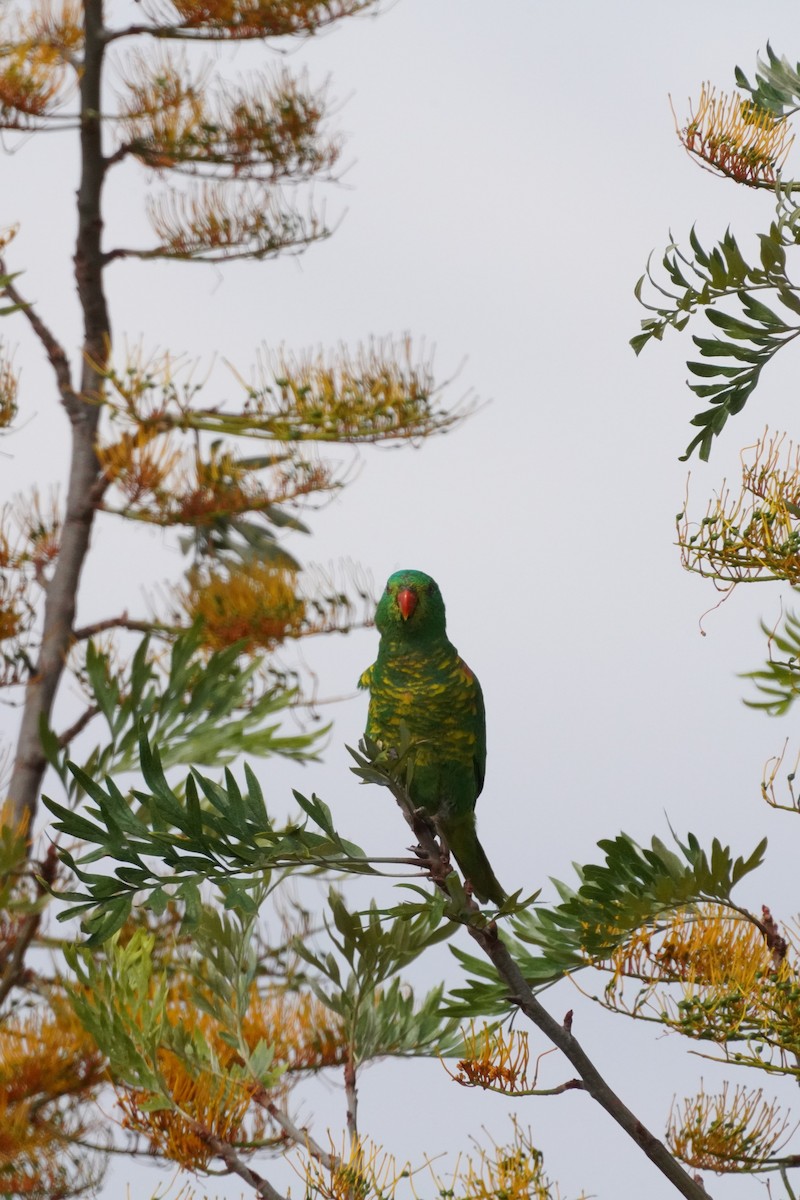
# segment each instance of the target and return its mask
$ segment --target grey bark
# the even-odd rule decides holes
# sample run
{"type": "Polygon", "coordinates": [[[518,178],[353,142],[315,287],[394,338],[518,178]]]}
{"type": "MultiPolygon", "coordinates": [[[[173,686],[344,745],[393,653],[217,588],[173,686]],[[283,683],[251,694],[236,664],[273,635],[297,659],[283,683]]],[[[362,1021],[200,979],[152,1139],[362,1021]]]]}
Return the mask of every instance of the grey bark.
{"type": "Polygon", "coordinates": [[[27,314],[54,367],[61,400],[71,425],[72,447],[64,519],[58,555],[46,592],[40,652],[27,686],[9,794],[16,816],[35,815],[46,764],[40,738],[41,723],[49,721],[71,645],[78,589],[102,482],[95,446],[105,368],[110,350],[110,328],[103,283],[101,195],[106,165],[103,158],[100,112],[103,57],[103,0],[84,0],[85,53],[80,86],[80,124],[81,170],[78,194],[78,230],[74,260],[75,276],[84,325],[80,390],[73,392],[65,353],[35,314],[27,314]]]}

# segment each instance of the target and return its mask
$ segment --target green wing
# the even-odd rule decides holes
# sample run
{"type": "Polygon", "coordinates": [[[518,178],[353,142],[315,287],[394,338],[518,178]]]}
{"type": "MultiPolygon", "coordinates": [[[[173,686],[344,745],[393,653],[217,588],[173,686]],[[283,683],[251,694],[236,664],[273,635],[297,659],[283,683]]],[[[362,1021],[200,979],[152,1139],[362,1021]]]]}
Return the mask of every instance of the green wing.
{"type": "Polygon", "coordinates": [[[357,684],[359,689],[369,689],[371,688],[375,664],[373,664],[365,670],[360,677],[357,684]]]}
{"type": "Polygon", "coordinates": [[[466,663],[459,656],[459,664],[475,688],[475,713],[472,718],[475,743],[473,754],[473,765],[476,785],[475,801],[480,794],[484,785],[486,765],[486,743],[485,706],[481,687],[477,678],[466,663]]]}

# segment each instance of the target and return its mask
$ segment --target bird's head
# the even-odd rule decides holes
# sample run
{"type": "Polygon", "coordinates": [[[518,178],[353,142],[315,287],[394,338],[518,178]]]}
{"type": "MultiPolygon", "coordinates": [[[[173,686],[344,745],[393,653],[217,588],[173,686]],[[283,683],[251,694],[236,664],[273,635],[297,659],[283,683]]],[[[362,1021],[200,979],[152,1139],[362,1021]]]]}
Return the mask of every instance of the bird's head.
{"type": "Polygon", "coordinates": [[[396,635],[405,638],[445,634],[445,609],[443,600],[437,584],[431,577],[422,572],[414,570],[401,570],[390,576],[376,610],[376,625],[381,634],[396,635]]]}

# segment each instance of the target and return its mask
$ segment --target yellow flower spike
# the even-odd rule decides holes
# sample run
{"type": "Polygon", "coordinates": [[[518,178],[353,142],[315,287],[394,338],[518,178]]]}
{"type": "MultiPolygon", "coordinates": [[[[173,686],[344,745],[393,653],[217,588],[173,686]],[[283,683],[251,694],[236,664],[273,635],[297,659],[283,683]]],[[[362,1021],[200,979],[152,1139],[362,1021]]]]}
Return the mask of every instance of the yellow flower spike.
{"type": "Polygon", "coordinates": [[[184,258],[198,256],[214,260],[251,253],[262,256],[278,253],[281,248],[299,246],[322,237],[325,232],[324,220],[311,210],[303,214],[286,208],[275,191],[259,183],[241,183],[234,191],[224,182],[203,181],[182,192],[172,188],[146,203],[147,215],[163,255],[184,258]]]}
{"type": "Polygon", "coordinates": [[[106,479],[111,482],[122,492],[129,504],[143,503],[156,497],[165,486],[168,478],[182,459],[182,452],[174,448],[168,436],[164,436],[154,425],[139,425],[135,431],[124,433],[118,441],[109,445],[96,447],[97,456],[106,479]]]}
{"type": "Polygon", "coordinates": [[[41,581],[46,568],[52,565],[57,557],[61,538],[62,515],[56,491],[51,494],[49,501],[44,501],[36,487],[15,503],[13,517],[20,531],[22,541],[17,556],[18,565],[32,565],[35,577],[41,581]]]}
{"type": "Polygon", "coordinates": [[[316,1071],[325,1067],[342,1065],[347,1060],[347,1049],[340,1020],[315,997],[306,993],[278,991],[261,994],[255,989],[242,1024],[243,1035],[252,1050],[262,1039],[274,1047],[275,1063],[285,1063],[289,1072],[316,1071]]]}
{"type": "Polygon", "coordinates": [[[206,1069],[191,1074],[184,1062],[173,1052],[161,1049],[159,1053],[159,1067],[174,1107],[150,1109],[153,1093],[131,1088],[117,1087],[117,1102],[124,1115],[123,1126],[145,1136],[157,1152],[189,1170],[205,1170],[215,1153],[210,1143],[214,1140],[235,1145],[240,1136],[245,1118],[250,1110],[257,1087],[255,1083],[217,1075],[206,1069]]]}
{"type": "Polygon", "coordinates": [[[634,934],[605,961],[594,964],[612,974],[601,1002],[611,1010],[658,1021],[691,1037],[723,1043],[736,1034],[772,1044],[800,1027],[800,1015],[797,1011],[797,952],[779,933],[769,911],[765,910],[759,923],[719,905],[706,904],[676,914],[663,926],[634,934]],[[626,980],[636,980],[642,985],[632,1002],[627,996],[626,980]]]}
{"type": "Polygon", "coordinates": [[[739,94],[718,94],[709,84],[703,84],[696,112],[691,108],[689,120],[683,128],[678,130],[678,136],[688,152],[716,171],[748,186],[773,185],[795,140],[785,119],[765,109],[761,109],[739,94]]]}
{"type": "Polygon", "coordinates": [[[128,93],[122,104],[121,117],[126,138],[135,153],[156,169],[172,167],[184,156],[186,148],[193,145],[202,123],[209,119],[203,97],[208,85],[209,68],[195,78],[191,78],[186,61],[162,51],[157,61],[143,54],[134,55],[128,63],[126,78],[128,93]]]}
{"type": "Polygon", "coordinates": [[[107,1080],[104,1059],[67,1005],[9,1015],[0,1026],[0,1174],[6,1194],[59,1194],[65,1183],[65,1151],[89,1129],[89,1109],[84,1106],[107,1080]]]}
{"type": "MultiPolygon", "coordinates": [[[[224,1027],[197,1000],[197,981],[181,975],[173,980],[167,1003],[167,1017],[171,1025],[199,1035],[219,1067],[191,1065],[173,1051],[162,1048],[158,1053],[158,1069],[171,1102],[165,1108],[158,1093],[118,1085],[117,1098],[123,1117],[123,1125],[147,1138],[155,1150],[188,1169],[205,1170],[214,1155],[213,1140],[239,1147],[242,1152],[262,1140],[269,1117],[265,1102],[271,1096],[280,1097],[284,1084],[280,1083],[267,1095],[257,1081],[240,1075],[241,1058],[226,1039],[224,1027]]],[[[273,1048],[275,1066],[285,1065],[287,1071],[311,1071],[342,1062],[344,1055],[336,1019],[313,997],[278,991],[261,994],[255,986],[240,1026],[243,1038],[252,1050],[263,1039],[273,1048]]]]}
{"type": "Polygon", "coordinates": [[[464,1167],[459,1160],[450,1182],[434,1177],[440,1195],[448,1195],[458,1200],[559,1200],[560,1194],[557,1187],[546,1176],[541,1152],[533,1145],[529,1131],[525,1134],[521,1129],[513,1117],[513,1138],[509,1145],[501,1145],[493,1142],[490,1150],[479,1146],[477,1159],[468,1156],[464,1167]]]}
{"type": "Polygon", "coordinates": [[[320,1197],[324,1200],[368,1200],[369,1196],[381,1200],[393,1200],[399,1183],[410,1175],[408,1166],[399,1169],[395,1158],[369,1140],[355,1139],[346,1144],[343,1138],[341,1152],[337,1152],[333,1142],[325,1164],[310,1155],[306,1155],[291,1164],[306,1184],[306,1195],[320,1197]]]}
{"type": "Polygon", "coordinates": [[[7,24],[0,39],[0,127],[21,129],[39,125],[66,97],[65,68],[81,45],[83,37],[79,6],[75,1],[39,0],[23,18],[19,14],[7,24]]]}
{"type": "Polygon", "coordinates": [[[765,1100],[761,1089],[749,1090],[739,1086],[731,1090],[726,1082],[720,1094],[710,1095],[702,1091],[698,1096],[686,1099],[680,1109],[673,1101],[666,1138],[674,1154],[691,1167],[720,1172],[749,1172],[779,1153],[791,1135],[789,1115],[784,1116],[776,1103],[765,1100]]]}
{"type": "Polygon", "coordinates": [[[720,494],[709,504],[705,517],[699,522],[690,522],[684,512],[679,518],[678,541],[683,566],[687,569],[713,579],[722,590],[728,590],[739,583],[760,580],[785,580],[794,586],[800,583],[800,448],[782,435],[769,437],[767,431],[755,446],[746,448],[741,455],[741,487],[733,494],[724,483],[720,494]]]}
{"type": "Polygon", "coordinates": [[[218,31],[221,36],[236,40],[312,33],[343,16],[356,13],[365,7],[365,0],[326,0],[322,14],[319,4],[280,3],[275,0],[172,0],[168,10],[171,20],[173,8],[180,14],[180,25],[187,29],[207,28],[218,31]]]}
{"type": "Polygon", "coordinates": [[[190,572],[187,589],[176,592],[176,599],[190,621],[201,620],[205,644],[214,651],[242,641],[248,654],[259,647],[274,647],[290,637],[298,636],[303,629],[306,613],[305,601],[297,594],[296,571],[253,560],[240,566],[222,567],[190,572]]]}
{"type": "Polygon", "coordinates": [[[83,41],[82,7],[78,0],[38,0],[28,18],[32,43],[41,45],[57,52],[63,61],[82,49],[83,41]]]}

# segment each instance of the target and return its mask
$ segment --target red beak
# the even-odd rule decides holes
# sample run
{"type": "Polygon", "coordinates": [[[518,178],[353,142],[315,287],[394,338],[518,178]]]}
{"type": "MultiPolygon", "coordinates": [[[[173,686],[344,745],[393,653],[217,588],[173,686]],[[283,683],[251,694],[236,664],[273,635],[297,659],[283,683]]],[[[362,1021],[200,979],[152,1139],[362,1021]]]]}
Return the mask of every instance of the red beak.
{"type": "Polygon", "coordinates": [[[397,599],[397,603],[404,621],[407,621],[414,612],[418,602],[418,597],[415,591],[408,588],[403,588],[398,592],[397,599]]]}

